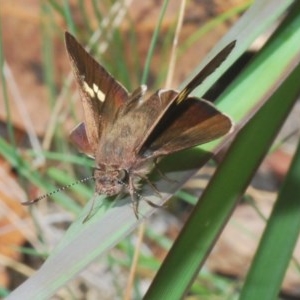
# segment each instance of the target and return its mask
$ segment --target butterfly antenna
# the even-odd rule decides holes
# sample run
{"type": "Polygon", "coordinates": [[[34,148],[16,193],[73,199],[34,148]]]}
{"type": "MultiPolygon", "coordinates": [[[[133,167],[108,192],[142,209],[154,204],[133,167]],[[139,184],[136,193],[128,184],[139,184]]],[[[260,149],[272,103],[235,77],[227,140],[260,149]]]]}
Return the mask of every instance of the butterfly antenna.
{"type": "Polygon", "coordinates": [[[52,196],[52,195],[67,189],[69,189],[78,184],[81,183],[85,182],[89,180],[94,179],[94,176],[90,176],[76,181],[72,183],[61,187],[56,190],[50,192],[46,194],[40,196],[32,200],[27,201],[25,202],[21,202],[22,205],[30,205],[35,203],[45,198],[52,196]]]}

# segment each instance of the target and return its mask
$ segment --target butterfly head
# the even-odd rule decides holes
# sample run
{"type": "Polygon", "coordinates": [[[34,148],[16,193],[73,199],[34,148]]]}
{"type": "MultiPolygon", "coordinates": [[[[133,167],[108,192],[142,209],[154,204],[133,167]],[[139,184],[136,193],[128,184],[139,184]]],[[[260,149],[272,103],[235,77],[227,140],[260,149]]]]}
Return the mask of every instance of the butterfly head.
{"type": "Polygon", "coordinates": [[[128,179],[128,173],[126,170],[122,169],[113,168],[111,169],[107,169],[102,167],[98,167],[94,169],[95,189],[96,193],[100,194],[104,194],[108,196],[112,196],[124,192],[124,190],[126,190],[128,179]]]}

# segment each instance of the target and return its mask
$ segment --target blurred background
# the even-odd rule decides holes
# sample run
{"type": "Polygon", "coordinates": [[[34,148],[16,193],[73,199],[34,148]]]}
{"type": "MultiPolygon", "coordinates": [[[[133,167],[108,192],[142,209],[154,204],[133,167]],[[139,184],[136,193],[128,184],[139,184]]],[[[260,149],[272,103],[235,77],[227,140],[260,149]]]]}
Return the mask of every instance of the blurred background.
{"type": "MultiPolygon", "coordinates": [[[[66,229],[93,193],[93,182],[76,185],[73,189],[56,194],[57,201],[43,200],[33,209],[22,206],[20,202],[30,200],[61,186],[91,175],[93,163],[78,152],[68,141],[68,135],[72,128],[82,120],[82,109],[77,88],[74,82],[64,44],[64,32],[67,30],[75,34],[79,41],[131,92],[141,83],[148,50],[162,7],[162,1],[83,1],[79,0],[59,1],[16,0],[12,1],[0,0],[0,46],[2,71],[0,85],[0,137],[2,141],[0,153],[0,201],[1,205],[0,230],[0,297],[6,295],[34,273],[47,255],[62,237],[66,229]]],[[[285,175],[295,147],[294,135],[299,125],[299,107],[296,105],[292,116],[278,138],[287,140],[265,160],[243,199],[213,250],[204,268],[193,286],[190,299],[231,299],[245,274],[264,226],[262,215],[267,217],[272,207],[278,187],[285,175]]],[[[177,47],[175,67],[167,82],[171,49],[181,1],[170,1],[161,25],[158,39],[146,78],[149,92],[165,87],[177,88],[191,73],[209,51],[250,5],[251,1],[240,0],[222,1],[195,0],[187,2],[177,47]]],[[[206,185],[214,170],[214,165],[208,164],[170,201],[167,210],[159,210],[149,219],[140,256],[141,263],[138,267],[136,277],[137,294],[143,294],[174,239],[192,210],[193,203],[206,185]]],[[[117,299],[121,297],[127,278],[137,237],[133,232],[106,256],[101,258],[58,292],[57,299],[101,299],[117,299]]],[[[212,102],[247,63],[264,42],[263,35],[237,63],[205,96],[212,102]]],[[[299,297],[300,281],[298,273],[289,269],[281,293],[293,297],[299,297]]],[[[298,247],[295,255],[300,256],[298,247]]]]}

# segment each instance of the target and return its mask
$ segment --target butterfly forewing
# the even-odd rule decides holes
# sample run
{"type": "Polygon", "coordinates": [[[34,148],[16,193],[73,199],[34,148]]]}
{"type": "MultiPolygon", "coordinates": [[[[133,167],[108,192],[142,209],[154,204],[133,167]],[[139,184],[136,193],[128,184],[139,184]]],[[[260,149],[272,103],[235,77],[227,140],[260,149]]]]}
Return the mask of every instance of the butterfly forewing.
{"type": "Polygon", "coordinates": [[[94,153],[96,150],[98,141],[105,123],[109,121],[108,118],[113,118],[116,114],[119,108],[128,98],[128,93],[124,87],[119,83],[98,63],[92,57],[76,40],[72,35],[66,32],[65,37],[67,50],[76,79],[76,80],[80,87],[81,97],[85,118],[85,128],[89,143],[94,153]]]}

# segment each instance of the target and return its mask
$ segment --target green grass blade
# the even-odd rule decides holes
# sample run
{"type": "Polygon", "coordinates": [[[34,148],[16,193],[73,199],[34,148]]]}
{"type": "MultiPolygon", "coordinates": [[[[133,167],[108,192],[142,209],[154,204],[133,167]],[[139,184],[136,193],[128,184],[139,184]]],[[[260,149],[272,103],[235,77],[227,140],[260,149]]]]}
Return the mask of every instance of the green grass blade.
{"type": "Polygon", "coordinates": [[[152,58],[156,42],[157,42],[159,30],[160,30],[161,25],[165,12],[169,2],[169,0],[164,0],[162,8],[160,14],[158,22],[153,34],[149,48],[144,68],[144,71],[142,75],[141,84],[146,84],[148,75],[149,74],[151,59],[152,58]]]}
{"type": "Polygon", "coordinates": [[[58,1],[52,0],[50,0],[48,1],[50,6],[53,7],[54,10],[62,16],[64,15],[64,11],[62,5],[57,2],[58,1]]]}
{"type": "MultiPolygon", "coordinates": [[[[259,298],[267,300],[275,299],[278,295],[285,274],[293,253],[300,231],[300,144],[299,144],[286,179],[283,185],[277,201],[268,222],[259,246],[242,290],[240,299],[246,300],[259,298]]],[[[300,75],[297,76],[299,81],[300,75]]]]}
{"type": "MultiPolygon", "coordinates": [[[[231,55],[226,60],[218,69],[217,72],[215,72],[198,87],[193,93],[201,98],[224,71],[234,60],[245,52],[257,37],[264,33],[271,25],[278,22],[280,17],[294,1],[290,0],[285,1],[275,0],[261,0],[255,2],[243,16],[217,44],[212,50],[209,56],[208,55],[182,84],[181,87],[185,86],[213,56],[217,53],[226,45],[235,40],[237,40],[237,44],[231,55]]],[[[239,109],[243,110],[243,106],[236,102],[241,98],[241,94],[238,94],[231,100],[235,107],[239,107],[239,109]]],[[[269,68],[269,73],[264,73],[267,75],[271,74],[273,76],[281,76],[280,70],[276,69],[273,73],[269,68]]],[[[277,64],[277,62],[273,62],[274,67],[279,68],[286,65],[284,64],[277,64]]],[[[285,60],[289,60],[291,56],[288,55],[281,58],[285,60]]],[[[291,51],[297,52],[297,47],[291,47],[295,49],[288,49],[291,51]]],[[[256,84],[263,84],[261,80],[257,80],[256,84]]],[[[245,113],[249,112],[249,108],[244,108],[245,113]]],[[[286,55],[287,48],[282,53],[286,55]]],[[[284,39],[279,42],[283,44],[284,39]]],[[[242,84],[245,78],[241,79],[242,84]]],[[[248,92],[253,92],[251,88],[248,92]]],[[[244,85],[248,85],[247,81],[244,85]]]]}
{"type": "MultiPolygon", "coordinates": [[[[259,247],[254,258],[241,293],[240,298],[244,300],[257,299],[275,299],[278,295],[284,277],[300,232],[300,143],[299,143],[288,174],[281,190],[260,242],[259,247]]],[[[295,80],[300,81],[300,72],[295,80]]]]}
{"type": "Polygon", "coordinates": [[[73,34],[76,35],[76,27],[73,20],[71,13],[70,4],[69,6],[69,1],[65,1],[67,0],[63,1],[63,6],[62,10],[63,16],[64,17],[67,24],[67,26],[68,30],[73,34]]]}
{"type": "Polygon", "coordinates": [[[226,11],[206,23],[202,26],[195,32],[186,38],[186,39],[180,46],[179,44],[178,52],[178,56],[182,55],[196,42],[206,34],[210,32],[210,31],[218,26],[227,22],[232,18],[242,13],[251,5],[253,1],[249,1],[247,2],[242,4],[238,6],[234,6],[233,8],[228,11],[226,11]]]}

